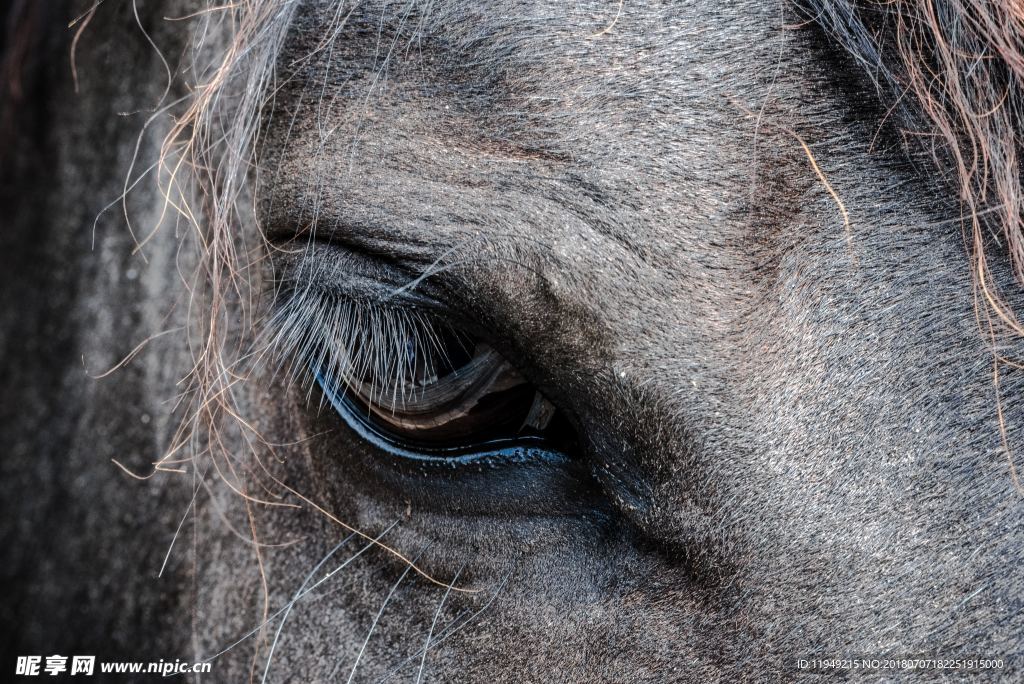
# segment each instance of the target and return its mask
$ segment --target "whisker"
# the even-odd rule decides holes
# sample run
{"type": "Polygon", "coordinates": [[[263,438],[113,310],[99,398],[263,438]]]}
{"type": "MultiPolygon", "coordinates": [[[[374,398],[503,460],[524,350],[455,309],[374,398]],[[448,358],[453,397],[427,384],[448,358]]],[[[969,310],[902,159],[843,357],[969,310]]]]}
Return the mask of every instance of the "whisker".
{"type": "Polygon", "coordinates": [[[482,607],[468,616],[460,622],[458,616],[432,641],[406,658],[382,678],[378,680],[378,684],[389,680],[409,663],[422,656],[425,649],[440,644],[455,634],[490,607],[509,580],[512,574],[511,569],[501,581],[492,595],[482,607]]]}
{"type": "Polygon", "coordinates": [[[305,578],[288,603],[276,630],[274,638],[270,646],[263,675],[261,679],[261,684],[265,684],[267,678],[274,653],[284,626],[296,601],[303,595],[303,591],[313,577],[326,562],[343,546],[355,536],[355,533],[350,533],[320,560],[309,573],[305,578]]]}
{"type": "MultiPolygon", "coordinates": [[[[379,621],[391,599],[412,568],[411,564],[406,566],[404,570],[391,588],[380,607],[369,629],[347,679],[345,684],[351,684],[356,672],[358,666],[379,621]]],[[[333,679],[336,672],[341,663],[340,659],[331,674],[331,679],[333,679]]],[[[422,553],[422,552],[413,559],[414,563],[422,553]]]]}
{"type": "MultiPolygon", "coordinates": [[[[450,593],[450,585],[444,593],[437,607],[423,648],[423,654],[417,675],[416,684],[420,684],[424,672],[427,653],[432,639],[435,627],[447,599],[450,593]]],[[[453,585],[458,579],[458,578],[465,566],[465,564],[458,569],[452,581],[453,585]]]]}
{"type": "Polygon", "coordinates": [[[211,662],[257,633],[264,627],[286,611],[293,604],[307,595],[347,566],[368,550],[378,544],[380,539],[398,524],[396,520],[377,537],[368,541],[363,547],[334,570],[329,573],[299,595],[293,600],[271,615],[265,620],[238,639],[217,653],[200,661],[201,662],[211,662]]]}

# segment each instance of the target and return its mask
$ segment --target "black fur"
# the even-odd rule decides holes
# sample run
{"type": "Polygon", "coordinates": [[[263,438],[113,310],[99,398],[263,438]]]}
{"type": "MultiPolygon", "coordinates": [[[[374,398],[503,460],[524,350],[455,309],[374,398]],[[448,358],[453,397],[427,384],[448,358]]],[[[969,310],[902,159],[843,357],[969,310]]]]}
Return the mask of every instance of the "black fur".
{"type": "MultiPolygon", "coordinates": [[[[211,681],[334,681],[423,680],[442,681],[789,681],[799,657],[991,656],[1006,659],[998,677],[1013,681],[1022,665],[1022,506],[996,416],[1000,406],[1010,446],[1022,443],[1021,374],[1004,364],[995,392],[992,341],[979,326],[970,264],[948,178],[898,135],[912,113],[875,136],[892,98],[869,67],[878,61],[841,4],[798,9],[773,2],[552,2],[441,0],[345,6],[335,41],[318,50],[338,11],[336,3],[303,3],[278,60],[278,89],[263,115],[254,201],[241,230],[264,228],[272,245],[263,284],[308,282],[342,297],[371,299],[429,273],[396,302],[425,307],[491,342],[574,420],[585,446],[573,471],[510,476],[502,468],[437,476],[398,472],[295,384],[252,358],[234,392],[237,409],[271,447],[234,428],[223,433],[223,452],[200,454],[180,473],[130,480],[110,459],[141,473],[168,448],[175,424],[168,401],[194,361],[180,336],[162,336],[125,368],[99,381],[89,378],[113,365],[145,336],[191,322],[184,283],[199,256],[190,229],[164,225],[138,258],[117,211],[103,215],[92,250],[90,228],[96,212],[119,194],[143,115],[114,115],[151,107],[164,90],[163,70],[126,6],[102,7],[79,45],[80,96],[73,96],[65,51],[54,51],[47,79],[47,139],[30,149],[44,162],[5,193],[9,242],[0,276],[15,299],[3,321],[4,528],[5,668],[14,654],[94,652],[111,659],[199,659],[214,655],[263,622],[263,576],[271,616],[297,596],[315,565],[356,527],[390,548],[355,537],[325,563],[317,578],[366,547],[361,556],[291,608],[275,643],[280,613],[261,637],[246,640],[214,659],[211,681]],[[155,579],[183,514],[186,519],[161,580],[155,579]],[[460,500],[459,478],[465,478],[474,500],[460,500]],[[249,503],[224,482],[245,483],[249,503]]],[[[158,21],[181,10],[147,6],[142,21],[167,56],[184,53],[183,25],[158,21]]],[[[163,199],[150,188],[129,196],[136,226],[155,220],[163,199]]],[[[1004,253],[990,263],[1011,306],[1023,300],[1004,253]]],[[[161,130],[144,135],[139,169],[156,160],[161,130]]],[[[996,339],[1001,356],[1019,357],[1019,338],[996,339]]]]}

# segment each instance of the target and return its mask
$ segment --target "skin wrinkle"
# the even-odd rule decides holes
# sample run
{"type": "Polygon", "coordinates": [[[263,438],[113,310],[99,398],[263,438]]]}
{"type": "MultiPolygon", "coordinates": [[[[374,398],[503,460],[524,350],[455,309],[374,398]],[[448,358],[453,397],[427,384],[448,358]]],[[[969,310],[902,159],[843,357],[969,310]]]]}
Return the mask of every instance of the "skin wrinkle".
{"type": "MultiPolygon", "coordinates": [[[[1,482],[5,516],[23,526],[3,533],[14,559],[2,569],[21,597],[2,622],[11,652],[93,652],[98,633],[111,660],[217,654],[212,681],[329,681],[338,663],[358,663],[353,682],[421,678],[426,681],[748,681],[797,679],[790,665],[796,657],[930,655],[1020,657],[1022,504],[1010,476],[1005,446],[1021,442],[1023,377],[1009,363],[1001,367],[999,417],[992,386],[992,355],[1019,360],[1022,342],[1006,330],[979,336],[978,324],[1000,320],[973,298],[978,252],[957,233],[964,215],[947,182],[953,166],[901,140],[899,115],[879,134],[890,73],[903,85],[874,14],[857,25],[847,3],[815,4],[816,25],[769,2],[591,3],[437,0],[242,4],[212,13],[138,4],[143,37],[130,6],[102,5],[77,43],[78,100],[64,50],[48,83],[54,92],[40,168],[21,183],[36,206],[14,217],[1,275],[22,306],[4,312],[5,388],[3,419],[14,435],[1,482]],[[272,350],[295,342],[270,323],[283,308],[291,322],[342,315],[316,298],[323,293],[425,308],[484,330],[550,399],[573,416],[584,441],[580,471],[543,478],[505,470],[384,478],[381,453],[357,439],[272,350]],[[184,223],[152,232],[143,265],[120,216],[104,215],[97,223],[97,253],[88,250],[93,211],[121,193],[138,139],[138,169],[154,166],[184,223]],[[185,54],[194,70],[167,97],[187,108],[144,134],[109,113],[152,107],[167,83],[150,38],[166,56],[185,54]],[[314,570],[347,534],[344,525],[368,535],[357,560],[321,578],[314,570]],[[144,473],[155,451],[189,471],[136,481],[96,465],[114,458],[144,473]],[[177,544],[159,584],[152,580],[186,511],[192,545],[177,544]],[[107,369],[152,335],[124,367],[100,381],[83,377],[82,366],[107,369]],[[236,532],[258,529],[260,561],[236,532]],[[322,582],[315,604],[293,611],[297,599],[322,582]],[[156,334],[181,325],[188,338],[156,334]]],[[[1005,244],[983,262],[1009,312],[1022,300],[1005,244]]],[[[159,223],[166,197],[134,185],[125,201],[136,225],[159,223]]],[[[948,64],[963,64],[952,38],[948,64]]]]}

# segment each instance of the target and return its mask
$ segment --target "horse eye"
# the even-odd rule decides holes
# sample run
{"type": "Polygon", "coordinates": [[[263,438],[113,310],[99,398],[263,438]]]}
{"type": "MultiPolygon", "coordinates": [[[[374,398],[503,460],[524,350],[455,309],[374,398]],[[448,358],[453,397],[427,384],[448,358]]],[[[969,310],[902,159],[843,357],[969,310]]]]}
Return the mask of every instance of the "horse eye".
{"type": "Polygon", "coordinates": [[[429,320],[405,318],[401,324],[386,326],[349,344],[329,364],[325,364],[314,374],[327,400],[357,433],[390,452],[405,456],[445,458],[472,455],[485,455],[518,447],[565,452],[572,448],[573,432],[563,414],[514,367],[490,346],[461,332],[429,320]]]}

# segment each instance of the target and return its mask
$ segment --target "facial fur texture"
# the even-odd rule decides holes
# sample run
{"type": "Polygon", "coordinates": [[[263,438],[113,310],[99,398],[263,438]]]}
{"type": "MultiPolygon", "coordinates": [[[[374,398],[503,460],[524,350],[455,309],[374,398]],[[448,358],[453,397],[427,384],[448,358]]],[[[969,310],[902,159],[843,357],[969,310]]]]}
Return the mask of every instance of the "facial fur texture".
{"type": "MultiPolygon", "coordinates": [[[[102,8],[78,47],[79,99],[64,68],[50,68],[45,130],[26,157],[4,277],[23,292],[24,313],[4,320],[5,377],[4,424],[12,427],[14,454],[4,461],[5,507],[27,523],[4,528],[6,547],[21,550],[5,571],[22,598],[3,619],[13,652],[96,650],[113,658],[213,657],[215,681],[642,681],[791,679],[798,656],[1021,655],[1021,500],[1010,471],[1024,418],[1020,372],[997,359],[1018,359],[1023,345],[978,291],[977,257],[986,246],[985,277],[1006,312],[1022,305],[1005,213],[978,233],[962,209],[982,186],[954,184],[960,132],[934,150],[907,137],[908,126],[930,120],[919,107],[886,116],[907,65],[892,61],[884,85],[862,67],[876,57],[848,39],[858,26],[885,48],[885,32],[844,4],[801,6],[756,2],[435,2],[304,3],[265,13],[270,53],[244,53],[274,69],[242,88],[257,118],[196,119],[208,167],[237,175],[193,199],[197,225],[169,218],[137,254],[120,214],[103,214],[92,251],[89,232],[95,212],[121,192],[142,120],[112,116],[160,103],[165,75],[129,6],[102,8]],[[305,286],[345,299],[423,307],[481,332],[576,423],[584,445],[576,471],[493,469],[423,476],[392,467],[274,364],[255,331],[272,321],[276,293],[305,286]],[[218,290],[227,372],[210,374],[168,415],[178,380],[207,358],[208,318],[210,263],[209,217],[219,211],[222,225],[239,231],[236,258],[251,264],[242,286],[218,290]],[[136,484],[109,460],[140,472],[178,443],[174,427],[216,395],[232,428],[192,440],[179,468],[136,484]],[[216,158],[219,141],[237,139],[209,122],[251,127],[253,160],[216,158]],[[161,337],[122,370],[98,381],[97,376],[147,336],[179,326],[191,335],[161,337]],[[57,622],[76,626],[54,643],[57,622]]],[[[233,45],[226,25],[202,16],[199,34],[159,19],[180,12],[154,6],[139,23],[166,55],[233,45]]],[[[127,198],[135,226],[159,223],[165,198],[143,188],[127,198]]],[[[157,162],[171,122],[159,117],[141,138],[138,169],[157,162]]],[[[187,94],[176,79],[164,103],[187,94]]],[[[203,112],[234,111],[228,98],[203,112]]]]}

